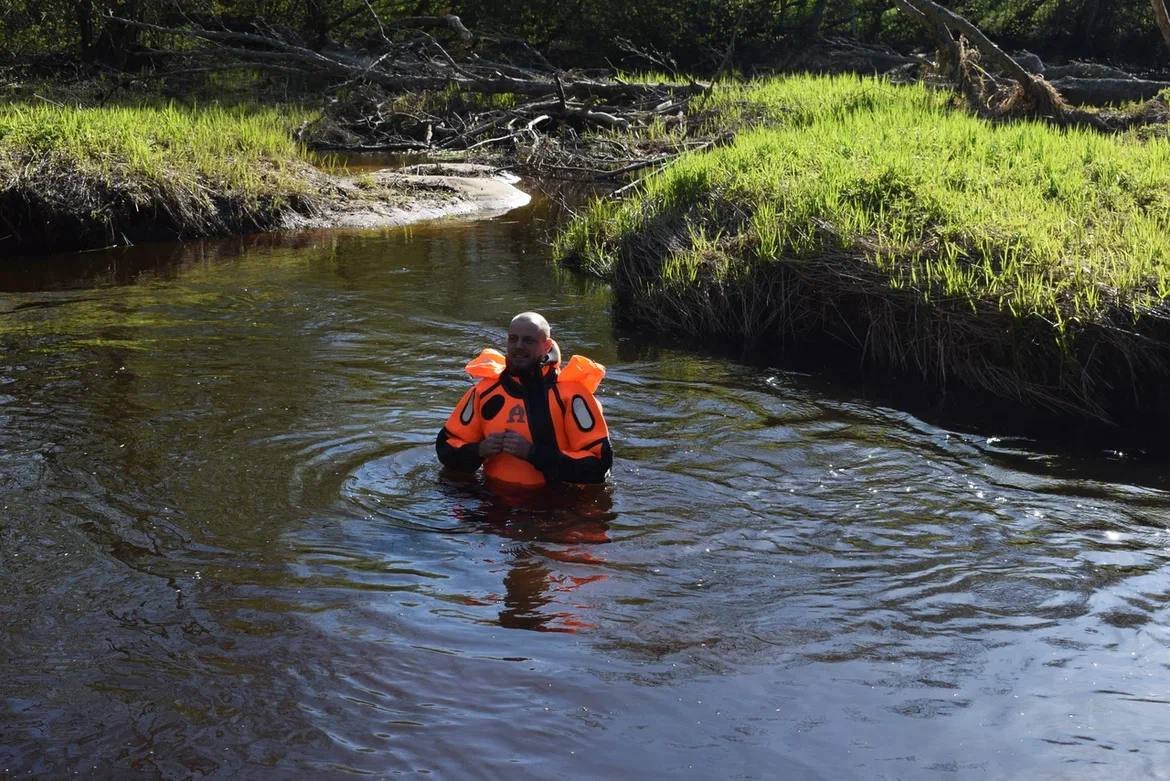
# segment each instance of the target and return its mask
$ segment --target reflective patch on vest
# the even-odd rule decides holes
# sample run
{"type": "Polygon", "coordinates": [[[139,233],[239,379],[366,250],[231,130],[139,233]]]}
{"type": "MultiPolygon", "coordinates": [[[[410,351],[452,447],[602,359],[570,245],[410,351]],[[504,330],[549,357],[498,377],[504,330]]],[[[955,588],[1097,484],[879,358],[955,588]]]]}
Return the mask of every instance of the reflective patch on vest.
{"type": "Polygon", "coordinates": [[[460,414],[460,422],[465,425],[469,425],[473,417],[474,411],[475,393],[473,392],[469,397],[460,414]]]}
{"type": "Polygon", "coordinates": [[[509,423],[526,423],[526,412],[523,404],[516,404],[510,409],[507,421],[509,423]]]}
{"type": "Polygon", "coordinates": [[[585,400],[580,395],[575,395],[571,402],[572,413],[575,421],[579,429],[584,432],[591,431],[596,423],[585,400]]]}
{"type": "Polygon", "coordinates": [[[481,409],[481,413],[485,420],[492,420],[500,411],[504,404],[504,397],[501,395],[494,395],[485,402],[481,409]]]}

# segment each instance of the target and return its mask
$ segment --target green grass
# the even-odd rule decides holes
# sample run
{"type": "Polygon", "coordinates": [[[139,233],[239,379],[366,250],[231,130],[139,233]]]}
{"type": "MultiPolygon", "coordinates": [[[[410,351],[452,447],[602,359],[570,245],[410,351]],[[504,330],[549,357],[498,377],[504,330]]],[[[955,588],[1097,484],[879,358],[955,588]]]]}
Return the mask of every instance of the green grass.
{"type": "Polygon", "coordinates": [[[675,253],[665,270],[667,276],[690,282],[711,259],[713,235],[736,254],[723,260],[730,266],[745,260],[744,250],[765,261],[853,251],[884,272],[891,287],[914,287],[928,300],[957,298],[994,304],[1014,314],[1035,314],[1056,323],[1099,317],[1105,307],[1124,304],[1138,310],[1160,302],[1170,289],[1170,143],[1107,137],[1080,130],[1057,130],[1034,122],[995,126],[949,109],[946,95],[920,87],[897,87],[874,80],[840,79],[794,79],[717,90],[711,102],[719,125],[758,124],[728,148],[683,157],[659,175],[649,179],[636,200],[594,203],[557,243],[560,255],[576,254],[603,273],[614,262],[616,242],[668,211],[685,210],[692,250],[675,253]],[[727,224],[730,213],[744,217],[734,226],[727,224]]]}
{"type": "MultiPolygon", "coordinates": [[[[936,375],[958,366],[954,355],[973,349],[960,341],[980,332],[974,321],[959,335],[952,326],[965,314],[1005,331],[1027,323],[1030,337],[1054,344],[1053,374],[1063,371],[1085,327],[1126,326],[1162,311],[1170,287],[1170,141],[1056,128],[1034,122],[993,124],[952,109],[950,95],[920,86],[895,86],[872,78],[804,77],[718,86],[707,103],[709,130],[742,129],[731,146],[682,157],[644,182],[632,199],[594,201],[556,240],[555,254],[602,275],[620,279],[619,297],[649,301],[645,312],[675,311],[670,327],[738,336],[758,333],[762,322],[777,322],[780,331],[800,328],[790,319],[809,315],[800,307],[749,300],[747,286],[761,288],[767,274],[787,273],[828,286],[824,295],[852,293],[917,311],[948,325],[947,335],[883,332],[884,345],[875,344],[876,315],[843,314],[867,357],[936,375]],[[929,338],[922,354],[909,357],[903,340],[929,338]],[[729,295],[753,315],[728,310],[729,295]],[[722,301],[720,311],[698,311],[722,301]],[[947,357],[927,358],[929,349],[947,357]]],[[[985,365],[973,374],[973,385],[991,370],[985,365]]]]}
{"type": "Polygon", "coordinates": [[[156,107],[77,108],[44,104],[9,104],[0,106],[0,198],[29,207],[33,217],[69,213],[101,222],[104,214],[115,223],[132,222],[134,211],[161,209],[179,233],[198,235],[219,224],[263,224],[298,200],[311,197],[303,173],[308,165],[307,152],[292,140],[291,130],[307,117],[299,110],[156,107]]]}

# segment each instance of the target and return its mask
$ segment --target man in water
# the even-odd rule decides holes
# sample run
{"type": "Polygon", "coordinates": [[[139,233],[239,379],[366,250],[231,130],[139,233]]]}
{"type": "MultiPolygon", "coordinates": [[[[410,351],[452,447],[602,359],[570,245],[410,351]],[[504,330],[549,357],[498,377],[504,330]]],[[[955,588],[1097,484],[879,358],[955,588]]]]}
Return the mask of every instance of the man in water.
{"type": "MultiPolygon", "coordinates": [[[[603,483],[612,463],[612,449],[601,408],[591,392],[599,382],[605,368],[577,356],[561,378],[559,353],[546,318],[532,311],[515,315],[509,326],[504,364],[493,371],[474,372],[483,379],[463,396],[436,438],[436,450],[441,463],[455,471],[474,472],[482,464],[487,477],[504,482],[532,487],[560,482],[603,483]]],[[[469,368],[485,359],[486,350],[469,368]]]]}

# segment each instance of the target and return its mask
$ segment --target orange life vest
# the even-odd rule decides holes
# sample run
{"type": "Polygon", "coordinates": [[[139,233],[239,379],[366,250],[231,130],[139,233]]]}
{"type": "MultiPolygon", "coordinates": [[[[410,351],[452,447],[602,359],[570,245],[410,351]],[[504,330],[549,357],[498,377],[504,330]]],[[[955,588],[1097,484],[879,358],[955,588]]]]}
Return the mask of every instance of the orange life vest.
{"type": "MultiPolygon", "coordinates": [[[[608,430],[600,405],[593,395],[605,374],[605,366],[576,354],[562,369],[556,362],[544,367],[542,372],[549,413],[559,453],[574,463],[589,464],[608,456],[608,430]]],[[[448,446],[457,448],[482,441],[486,436],[510,430],[520,433],[530,444],[534,439],[522,385],[512,377],[504,374],[505,356],[497,350],[485,349],[465,366],[467,373],[480,381],[466,392],[447,420],[442,434],[448,446]]],[[[485,459],[484,470],[487,477],[516,485],[539,486],[547,482],[544,474],[533,463],[507,453],[501,453],[485,459]]]]}

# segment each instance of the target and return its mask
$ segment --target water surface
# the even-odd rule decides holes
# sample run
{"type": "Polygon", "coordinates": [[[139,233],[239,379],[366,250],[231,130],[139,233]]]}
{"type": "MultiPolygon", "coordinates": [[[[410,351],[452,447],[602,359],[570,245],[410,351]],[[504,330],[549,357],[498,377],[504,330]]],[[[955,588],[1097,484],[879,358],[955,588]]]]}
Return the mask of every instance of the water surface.
{"type": "Polygon", "coordinates": [[[1170,530],[1166,469],[1116,453],[1060,453],[992,428],[955,432],[812,377],[653,345],[636,333],[614,332],[605,287],[551,270],[540,237],[544,205],[485,223],[447,223],[382,233],[313,233],[222,242],[138,247],[124,253],[8,265],[0,283],[0,774],[262,777],[428,774],[441,778],[711,778],[1166,777],[1170,758],[1170,530]],[[462,364],[483,346],[500,343],[509,315],[531,307],[546,312],[566,353],[582,352],[610,366],[601,392],[618,454],[610,485],[552,496],[502,497],[436,468],[433,436],[465,387],[462,364]]]}

